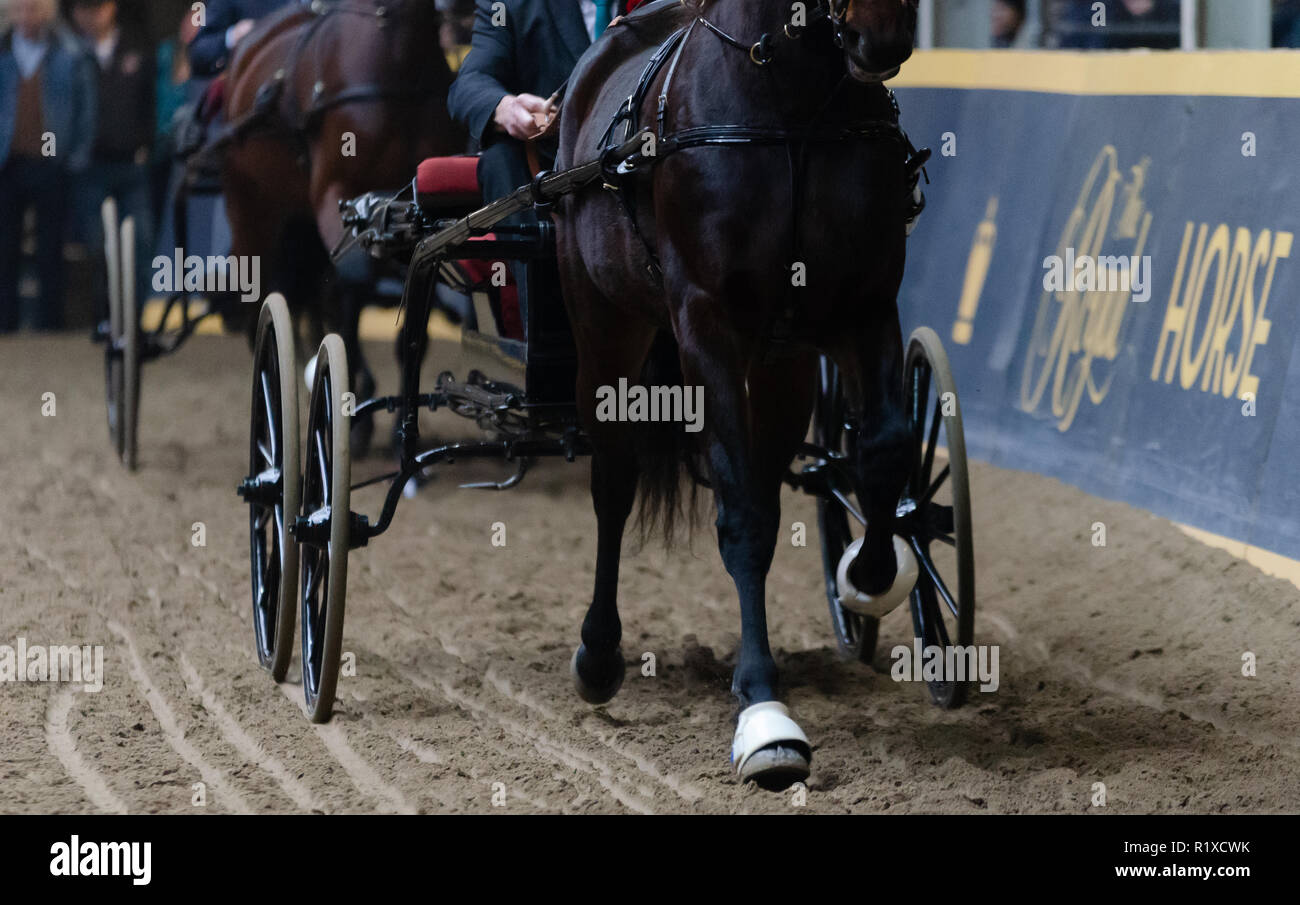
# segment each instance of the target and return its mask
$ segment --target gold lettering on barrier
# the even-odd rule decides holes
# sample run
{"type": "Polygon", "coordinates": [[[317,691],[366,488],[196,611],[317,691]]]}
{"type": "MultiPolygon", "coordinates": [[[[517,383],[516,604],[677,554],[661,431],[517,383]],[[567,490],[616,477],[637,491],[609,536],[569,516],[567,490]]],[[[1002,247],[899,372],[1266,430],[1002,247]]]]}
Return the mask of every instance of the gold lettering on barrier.
{"type": "Polygon", "coordinates": [[[1290,257],[1294,242],[1293,233],[1264,229],[1256,236],[1250,229],[1219,224],[1211,230],[1210,224],[1186,223],[1179,258],[1150,373],[1150,380],[1171,385],[1177,372],[1179,388],[1190,391],[1199,383],[1199,390],[1229,398],[1258,398],[1259,378],[1250,372],[1256,350],[1268,341],[1273,323],[1265,316],[1279,261],[1290,257]],[[1203,306],[1208,307],[1205,317],[1199,316],[1203,306]]]}
{"type": "Polygon", "coordinates": [[[1037,312],[1022,377],[1020,405],[1025,412],[1037,412],[1050,383],[1050,410],[1061,432],[1069,431],[1085,393],[1093,406],[1103,403],[1114,375],[1098,373],[1118,357],[1129,305],[1135,293],[1131,280],[1124,285],[1107,284],[1105,289],[1080,289],[1079,277],[1094,285],[1107,265],[1124,260],[1116,256],[1100,256],[1109,239],[1134,241],[1128,259],[1136,263],[1142,260],[1153,217],[1142,198],[1149,158],[1132,167],[1127,182],[1119,168],[1117,150],[1106,145],[1093,163],[1057,246],[1057,260],[1078,261],[1081,271],[1069,273],[1064,288],[1044,289],[1037,312]],[[1111,222],[1118,195],[1124,201],[1111,236],[1111,222]]]}

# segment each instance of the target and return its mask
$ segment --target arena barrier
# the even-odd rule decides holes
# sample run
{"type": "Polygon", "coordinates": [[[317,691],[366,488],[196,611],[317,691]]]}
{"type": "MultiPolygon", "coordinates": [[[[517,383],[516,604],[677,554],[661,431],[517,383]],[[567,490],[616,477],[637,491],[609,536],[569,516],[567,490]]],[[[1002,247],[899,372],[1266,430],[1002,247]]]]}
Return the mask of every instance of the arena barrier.
{"type": "Polygon", "coordinates": [[[1047,474],[1104,497],[1121,499],[1175,520],[1294,558],[1300,557],[1300,354],[1297,348],[1300,254],[1300,52],[1112,53],[932,51],[915,55],[894,83],[913,143],[933,148],[927,209],[909,243],[909,262],[900,304],[905,332],[926,322],[941,329],[960,389],[967,442],[973,455],[1002,466],[1047,474]],[[1079,276],[1044,288],[1050,257],[1057,277],[1079,276]]]}

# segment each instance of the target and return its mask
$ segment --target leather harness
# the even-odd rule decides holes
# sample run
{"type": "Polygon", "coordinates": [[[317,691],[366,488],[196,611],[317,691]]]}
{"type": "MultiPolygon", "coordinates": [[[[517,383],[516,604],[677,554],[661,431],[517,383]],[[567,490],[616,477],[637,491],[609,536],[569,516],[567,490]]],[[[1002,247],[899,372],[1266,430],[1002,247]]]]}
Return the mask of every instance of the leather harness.
{"type": "Polygon", "coordinates": [[[298,0],[297,5],[309,11],[314,16],[298,36],[285,63],[270,80],[260,86],[250,110],[222,128],[199,153],[204,156],[214,153],[230,142],[240,140],[253,131],[264,129],[280,130],[296,138],[303,146],[304,157],[308,162],[307,137],[327,112],[344,105],[392,100],[419,100],[432,95],[435,85],[392,86],[369,83],[349,86],[326,94],[324,82],[314,84],[311,104],[304,110],[297,109],[292,96],[282,105],[284,88],[291,80],[303,55],[321,27],[332,15],[355,15],[377,20],[381,29],[399,17],[407,0],[382,0],[378,3],[352,2],[348,0],[298,0]]]}
{"type": "MultiPolygon", "coordinates": [[[[904,158],[905,188],[911,198],[906,217],[909,228],[926,205],[918,187],[930,155],[929,149],[917,151],[899,124],[900,109],[894,93],[886,89],[892,110],[889,117],[826,125],[817,123],[835,95],[835,90],[810,124],[796,128],[776,128],[729,124],[695,126],[669,132],[666,124],[669,96],[683,52],[697,30],[710,33],[729,46],[747,52],[753,66],[766,67],[777,57],[779,43],[801,40],[803,28],[787,25],[778,37],[765,33],[751,45],[736,39],[700,14],[665,40],[647,62],[630,97],[618,108],[600,141],[605,187],[615,195],[648,257],[647,271],[655,282],[662,282],[662,269],[655,249],[639,225],[635,199],[635,177],[666,157],[683,150],[707,146],[722,147],[786,146],[790,163],[792,263],[801,259],[797,222],[801,182],[808,145],[881,140],[896,145],[904,158]],[[645,132],[639,118],[654,82],[666,70],[656,109],[654,154],[620,159],[616,150],[636,134],[645,132]]],[[[773,347],[784,347],[791,341],[796,313],[795,293],[790,292],[767,332],[773,347]]],[[[831,22],[836,45],[842,47],[849,0],[826,0],[810,12],[811,19],[826,18],[831,22]]]]}

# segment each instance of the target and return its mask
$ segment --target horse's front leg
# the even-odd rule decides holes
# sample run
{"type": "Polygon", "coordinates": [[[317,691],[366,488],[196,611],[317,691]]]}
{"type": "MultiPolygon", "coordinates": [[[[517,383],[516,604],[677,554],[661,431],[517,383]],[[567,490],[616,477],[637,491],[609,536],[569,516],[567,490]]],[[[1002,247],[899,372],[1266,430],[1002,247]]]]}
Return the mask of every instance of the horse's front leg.
{"type": "MultiPolygon", "coordinates": [[[[677,327],[688,394],[697,386],[704,388],[704,424],[709,468],[715,496],[718,543],[721,557],[738,591],[741,615],[741,644],[732,687],[741,707],[732,752],[732,761],[742,778],[772,789],[782,789],[809,776],[812,747],[779,698],[779,674],[769,645],[765,595],[766,577],[773,559],[779,529],[781,476],[805,430],[812,402],[806,394],[772,393],[766,376],[757,369],[751,374],[742,343],[711,300],[692,299],[684,308],[677,327]],[[765,409],[762,417],[753,417],[755,409],[765,409]],[[751,405],[750,392],[759,390],[751,405]]],[[[812,388],[811,374],[804,382],[812,388]]]]}
{"type": "Polygon", "coordinates": [[[847,400],[858,429],[857,461],[853,463],[858,477],[859,498],[867,523],[860,550],[846,570],[847,587],[841,587],[841,594],[856,598],[859,607],[887,612],[903,600],[912,587],[901,575],[915,575],[915,562],[907,545],[893,536],[897,509],[911,463],[912,446],[902,395],[902,341],[896,306],[891,298],[887,304],[865,306],[865,310],[880,312],[854,331],[848,331],[832,353],[841,369],[847,400]]]}

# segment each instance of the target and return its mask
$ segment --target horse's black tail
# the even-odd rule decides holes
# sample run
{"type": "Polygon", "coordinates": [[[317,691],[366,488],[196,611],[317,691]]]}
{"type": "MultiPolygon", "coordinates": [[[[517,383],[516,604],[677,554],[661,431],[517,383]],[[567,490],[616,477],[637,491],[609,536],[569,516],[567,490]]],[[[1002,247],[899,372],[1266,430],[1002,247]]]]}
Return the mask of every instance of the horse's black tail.
{"type": "MultiPolygon", "coordinates": [[[[642,544],[653,534],[659,533],[670,547],[684,519],[689,538],[698,521],[698,488],[702,482],[699,458],[702,451],[696,439],[702,437],[703,433],[688,433],[683,423],[670,420],[638,422],[636,450],[639,474],[639,496],[638,525],[642,544]],[[683,493],[683,479],[688,475],[690,480],[689,492],[683,493]]],[[[681,367],[678,344],[670,331],[660,330],[642,369],[640,382],[643,387],[681,387],[683,394],[687,393],[681,367]]]]}

